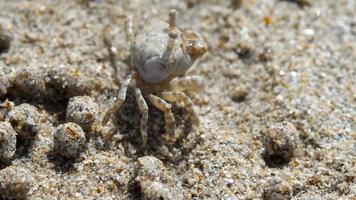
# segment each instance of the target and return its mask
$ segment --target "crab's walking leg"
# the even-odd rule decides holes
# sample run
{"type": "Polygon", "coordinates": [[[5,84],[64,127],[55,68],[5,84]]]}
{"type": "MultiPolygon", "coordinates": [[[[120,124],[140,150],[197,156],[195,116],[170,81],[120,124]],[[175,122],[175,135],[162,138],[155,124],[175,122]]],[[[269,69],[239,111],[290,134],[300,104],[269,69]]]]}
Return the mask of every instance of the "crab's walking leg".
{"type": "Polygon", "coordinates": [[[142,30],[145,26],[145,22],[146,24],[148,16],[147,12],[145,12],[142,17],[139,23],[139,30],[142,30]]]}
{"type": "Polygon", "coordinates": [[[134,34],[133,30],[132,17],[130,14],[127,18],[126,23],[126,35],[128,39],[130,44],[132,44],[132,43],[134,39],[134,34]]]}
{"type": "Polygon", "coordinates": [[[185,93],[181,92],[162,92],[162,98],[168,101],[178,102],[182,102],[186,108],[189,116],[191,120],[193,125],[198,127],[200,123],[199,120],[198,116],[194,108],[194,105],[191,100],[185,93]]]}
{"type": "Polygon", "coordinates": [[[141,113],[140,129],[143,146],[146,146],[148,138],[147,134],[148,118],[148,107],[143,97],[140,89],[139,88],[135,88],[135,95],[138,106],[141,113]]]}
{"type": "Polygon", "coordinates": [[[109,58],[111,65],[113,68],[115,72],[113,75],[113,79],[114,79],[116,83],[120,83],[120,81],[117,76],[118,66],[116,60],[117,60],[116,56],[117,58],[116,52],[117,54],[117,50],[112,44],[112,39],[111,39],[109,34],[110,30],[109,26],[106,26],[103,30],[102,32],[103,36],[103,41],[109,55],[109,58]]]}
{"type": "Polygon", "coordinates": [[[117,99],[112,107],[107,111],[106,112],[102,121],[103,126],[104,125],[107,124],[107,123],[110,119],[113,113],[117,111],[121,106],[124,101],[125,101],[126,97],[127,89],[132,79],[132,74],[130,74],[123,82],[121,86],[121,88],[118,95],[117,99]]]}
{"type": "Polygon", "coordinates": [[[170,83],[171,90],[176,91],[185,91],[187,90],[196,92],[197,91],[201,91],[204,86],[204,82],[201,76],[200,76],[194,75],[196,76],[187,76],[180,78],[173,79],[170,83]]]}
{"type": "Polygon", "coordinates": [[[167,134],[169,134],[172,139],[175,137],[175,131],[174,133],[175,127],[175,119],[173,114],[171,111],[171,104],[168,103],[164,100],[158,97],[151,94],[149,96],[149,100],[151,101],[153,105],[163,112],[164,112],[165,122],[165,129],[167,134]]]}

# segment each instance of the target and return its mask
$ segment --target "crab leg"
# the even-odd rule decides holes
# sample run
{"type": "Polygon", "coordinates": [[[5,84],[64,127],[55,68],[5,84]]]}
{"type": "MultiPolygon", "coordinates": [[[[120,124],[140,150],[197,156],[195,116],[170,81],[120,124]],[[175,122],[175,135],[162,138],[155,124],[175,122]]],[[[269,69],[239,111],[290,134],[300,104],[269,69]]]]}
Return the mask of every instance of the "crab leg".
{"type": "Polygon", "coordinates": [[[144,99],[140,89],[139,88],[135,88],[135,95],[138,106],[141,113],[140,128],[141,135],[143,146],[146,146],[148,138],[147,133],[148,115],[148,107],[145,100],[144,99]]]}
{"type": "Polygon", "coordinates": [[[151,101],[153,105],[163,112],[164,112],[165,122],[165,129],[167,134],[169,134],[173,139],[175,136],[175,119],[173,114],[171,111],[171,104],[168,103],[164,100],[154,95],[150,94],[149,96],[149,100],[151,101]]]}
{"type": "Polygon", "coordinates": [[[185,90],[194,91],[200,91],[204,87],[204,83],[202,77],[200,76],[187,76],[185,77],[173,79],[170,83],[170,86],[173,91],[187,91],[185,90]]]}
{"type": "Polygon", "coordinates": [[[132,44],[132,43],[134,39],[134,35],[132,21],[132,17],[130,14],[127,18],[126,23],[126,35],[128,39],[130,44],[132,44]]]}
{"type": "Polygon", "coordinates": [[[103,30],[103,41],[109,55],[109,58],[111,65],[113,68],[115,72],[115,74],[113,75],[115,82],[120,82],[117,77],[118,66],[116,60],[117,59],[116,52],[117,50],[114,46],[113,48],[112,42],[109,35],[109,26],[106,26],[103,30]]]}
{"type": "Polygon", "coordinates": [[[199,120],[198,116],[194,108],[194,105],[191,100],[185,93],[181,92],[162,92],[161,97],[162,95],[162,98],[168,101],[178,102],[182,102],[186,108],[189,116],[194,126],[199,126],[200,123],[199,120]]]}
{"type": "Polygon", "coordinates": [[[106,112],[103,118],[102,123],[103,125],[107,124],[107,123],[110,119],[113,113],[117,111],[121,106],[124,101],[125,101],[126,97],[127,89],[132,79],[132,74],[130,74],[123,82],[117,98],[117,99],[112,107],[107,111],[106,112]]]}

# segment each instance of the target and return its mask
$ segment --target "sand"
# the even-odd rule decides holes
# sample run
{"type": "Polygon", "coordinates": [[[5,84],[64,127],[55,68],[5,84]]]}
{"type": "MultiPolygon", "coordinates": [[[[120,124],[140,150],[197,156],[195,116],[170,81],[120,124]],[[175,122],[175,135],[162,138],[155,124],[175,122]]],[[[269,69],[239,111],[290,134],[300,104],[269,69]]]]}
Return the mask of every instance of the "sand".
{"type": "Polygon", "coordinates": [[[14,129],[0,139],[0,143],[7,141],[13,145],[13,133],[16,132],[16,149],[0,146],[0,158],[6,154],[0,165],[0,195],[3,199],[12,198],[43,199],[227,199],[356,199],[356,187],[356,1],[350,0],[331,1],[327,0],[299,1],[257,0],[230,1],[226,0],[144,1],[83,0],[73,1],[58,0],[12,1],[0,0],[0,123],[10,122],[14,129]],[[131,70],[129,44],[125,34],[125,21],[128,14],[133,16],[135,32],[145,23],[166,20],[170,8],[177,9],[177,24],[183,29],[193,29],[201,34],[209,44],[209,51],[187,75],[202,75],[206,87],[200,92],[187,94],[192,98],[201,121],[200,130],[192,126],[185,109],[174,104],[173,109],[176,120],[176,133],[179,138],[172,144],[166,141],[163,114],[149,103],[148,145],[143,149],[140,136],[140,114],[131,88],[123,106],[115,115],[109,125],[102,127],[100,123],[104,113],[113,103],[122,82],[131,70]],[[59,126],[70,121],[79,124],[85,133],[85,137],[71,129],[68,134],[74,136],[59,141],[54,138],[59,126]],[[111,58],[104,41],[105,33],[116,50],[116,56],[111,58]],[[72,151],[63,153],[66,144],[72,151]],[[116,71],[112,66],[114,60],[117,66],[116,71]]]}

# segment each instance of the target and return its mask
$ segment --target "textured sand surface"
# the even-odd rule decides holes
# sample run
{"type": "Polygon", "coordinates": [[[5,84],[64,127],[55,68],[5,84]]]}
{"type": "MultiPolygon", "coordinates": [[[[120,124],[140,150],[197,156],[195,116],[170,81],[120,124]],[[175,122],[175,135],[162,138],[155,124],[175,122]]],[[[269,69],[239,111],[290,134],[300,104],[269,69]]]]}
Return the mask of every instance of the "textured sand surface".
{"type": "Polygon", "coordinates": [[[10,122],[16,134],[16,153],[5,145],[13,143],[13,133],[0,135],[0,158],[6,154],[6,159],[0,161],[0,198],[23,197],[30,199],[274,199],[356,199],[356,0],[313,0],[309,6],[301,1],[259,0],[205,0],[166,1],[154,0],[93,1],[37,0],[29,2],[23,1],[0,0],[0,123],[10,122]],[[133,15],[134,29],[138,31],[143,18],[152,21],[166,20],[170,8],[178,10],[177,23],[182,29],[192,28],[202,34],[209,44],[210,50],[188,74],[203,76],[206,88],[200,93],[188,93],[194,102],[201,121],[201,130],[192,127],[184,109],[175,105],[173,109],[176,119],[176,133],[180,136],[174,144],[169,145],[164,136],[164,116],[150,104],[148,140],[147,148],[142,148],[140,136],[140,115],[131,89],[123,106],[113,118],[113,122],[103,128],[99,123],[104,113],[113,103],[121,82],[130,73],[129,45],[125,35],[125,20],[128,15],[133,15]],[[58,126],[69,121],[77,122],[85,132],[86,144],[83,148],[83,133],[79,136],[71,129],[66,129],[72,137],[59,140],[54,137],[58,126]],[[104,29],[116,50],[117,71],[112,68],[109,54],[103,40],[104,29]],[[72,152],[59,152],[66,143],[72,152]]]}

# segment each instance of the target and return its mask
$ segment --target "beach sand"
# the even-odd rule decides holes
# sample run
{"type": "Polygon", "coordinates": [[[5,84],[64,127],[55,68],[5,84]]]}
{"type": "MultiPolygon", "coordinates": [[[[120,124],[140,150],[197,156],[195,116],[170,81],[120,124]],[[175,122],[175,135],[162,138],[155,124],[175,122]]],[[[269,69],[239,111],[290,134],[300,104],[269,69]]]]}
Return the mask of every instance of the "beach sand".
{"type": "Polygon", "coordinates": [[[0,193],[4,198],[53,199],[309,199],[356,199],[356,1],[346,0],[281,1],[277,0],[187,0],[183,1],[143,0],[49,1],[45,0],[23,1],[0,0],[0,122],[8,121],[16,133],[16,150],[7,145],[0,146],[0,157],[5,156],[0,165],[0,193]],[[202,75],[206,87],[200,92],[187,94],[192,98],[201,121],[200,130],[191,125],[185,109],[174,104],[173,109],[176,120],[177,139],[172,145],[165,139],[164,115],[150,104],[148,139],[148,145],[143,149],[140,134],[140,114],[131,88],[123,106],[105,128],[99,125],[104,113],[113,103],[122,82],[131,70],[129,44],[125,34],[125,23],[127,16],[132,15],[136,32],[149,21],[167,20],[168,13],[171,8],[177,9],[177,25],[183,29],[192,29],[199,32],[209,44],[209,51],[187,75],[202,75]],[[73,138],[55,138],[58,126],[72,120],[81,126],[68,128],[73,138]],[[113,69],[109,54],[103,40],[105,33],[116,50],[115,60],[118,69],[113,69]],[[66,144],[73,145],[66,151],[66,144]]]}

